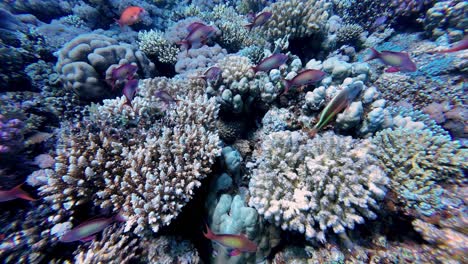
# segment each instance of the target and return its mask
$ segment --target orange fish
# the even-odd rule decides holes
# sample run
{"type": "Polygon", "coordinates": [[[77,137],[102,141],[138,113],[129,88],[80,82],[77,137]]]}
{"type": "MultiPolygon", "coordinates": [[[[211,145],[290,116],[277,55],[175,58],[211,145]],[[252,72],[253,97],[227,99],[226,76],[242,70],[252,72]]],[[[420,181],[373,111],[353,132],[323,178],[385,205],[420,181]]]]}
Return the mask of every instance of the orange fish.
{"type": "Polygon", "coordinates": [[[130,6],[125,9],[122,13],[119,20],[115,19],[115,21],[120,25],[118,26],[122,27],[126,25],[132,25],[139,22],[141,19],[141,17],[145,11],[143,8],[136,6],[130,6]]]}
{"type": "Polygon", "coordinates": [[[236,256],[244,252],[257,252],[257,245],[253,242],[248,239],[245,235],[221,234],[214,234],[206,224],[207,233],[203,233],[205,237],[218,243],[225,247],[229,249],[229,256],[236,256]]]}
{"type": "Polygon", "coordinates": [[[12,200],[19,198],[26,200],[32,201],[36,201],[36,199],[32,198],[30,194],[26,193],[25,191],[21,189],[21,186],[22,184],[19,185],[9,190],[4,191],[0,191],[0,202],[4,202],[12,200]]]}

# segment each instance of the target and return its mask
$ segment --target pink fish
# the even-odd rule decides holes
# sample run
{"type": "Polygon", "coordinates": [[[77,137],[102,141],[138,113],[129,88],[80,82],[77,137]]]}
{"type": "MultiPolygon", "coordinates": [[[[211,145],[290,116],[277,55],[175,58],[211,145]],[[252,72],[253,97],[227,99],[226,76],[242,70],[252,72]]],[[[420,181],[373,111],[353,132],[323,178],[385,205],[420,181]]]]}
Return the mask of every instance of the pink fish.
{"type": "Polygon", "coordinates": [[[349,106],[356,96],[361,92],[362,86],[357,83],[352,84],[347,86],[334,97],[321,112],[319,120],[309,133],[310,136],[312,137],[332,119],[336,115],[342,111],[349,106]]]}
{"type": "Polygon", "coordinates": [[[178,102],[180,100],[175,99],[166,91],[162,90],[158,90],[155,94],[155,96],[161,100],[166,106],[167,107],[168,107],[172,104],[174,104],[178,102]]]}
{"type": "Polygon", "coordinates": [[[125,104],[130,106],[131,107],[132,107],[131,102],[135,96],[137,91],[138,85],[139,80],[135,79],[133,79],[127,81],[124,88],[123,89],[123,93],[127,100],[125,104]]]}
{"type": "Polygon", "coordinates": [[[116,221],[120,222],[124,222],[127,220],[119,214],[116,214],[115,216],[108,218],[100,218],[89,220],[70,230],[60,237],[60,241],[65,243],[78,241],[85,242],[93,240],[95,238],[95,234],[103,230],[111,224],[116,221]]]}
{"type": "Polygon", "coordinates": [[[205,44],[208,39],[216,33],[216,29],[214,27],[210,26],[203,25],[199,25],[197,26],[193,26],[193,30],[188,33],[187,37],[183,40],[177,43],[183,47],[187,50],[193,47],[197,46],[197,47],[201,44],[205,44]]]}
{"type": "Polygon", "coordinates": [[[201,26],[207,26],[204,23],[200,22],[195,22],[191,23],[187,28],[187,31],[190,32],[197,28],[201,26]]]}
{"type": "Polygon", "coordinates": [[[220,68],[216,66],[213,66],[211,67],[205,71],[205,72],[202,76],[198,76],[203,79],[204,79],[205,82],[210,81],[214,81],[218,80],[219,76],[220,76],[222,71],[221,68],[220,68]]]}
{"type": "Polygon", "coordinates": [[[366,61],[369,61],[375,59],[380,59],[380,61],[387,65],[390,65],[391,67],[384,71],[387,72],[399,72],[397,71],[406,72],[413,72],[417,70],[416,64],[412,61],[408,54],[403,52],[385,51],[379,52],[372,48],[371,49],[371,54],[366,61]]]}
{"type": "Polygon", "coordinates": [[[25,191],[21,189],[22,184],[19,185],[9,190],[4,191],[0,191],[0,202],[4,202],[16,199],[18,198],[30,201],[36,201],[37,199],[32,198],[30,194],[26,193],[25,191]]]}
{"type": "Polygon", "coordinates": [[[263,25],[271,18],[272,14],[272,12],[267,12],[267,11],[259,14],[253,18],[253,22],[247,25],[244,26],[249,29],[250,32],[254,27],[259,27],[263,25]]]}
{"type": "Polygon", "coordinates": [[[135,65],[131,64],[126,63],[128,64],[124,64],[112,69],[111,72],[111,77],[108,81],[112,88],[113,91],[114,89],[117,81],[123,82],[125,80],[129,80],[133,79],[138,69],[139,68],[135,65]]]}
{"type": "Polygon", "coordinates": [[[298,86],[305,86],[319,81],[323,79],[326,74],[325,72],[319,70],[309,69],[301,72],[292,79],[290,80],[283,79],[283,82],[285,87],[284,94],[287,94],[290,88],[298,86]]]}
{"type": "Polygon", "coordinates": [[[435,52],[440,53],[448,53],[455,52],[463,50],[468,49],[468,36],[464,36],[466,37],[460,41],[457,42],[453,44],[451,48],[445,50],[437,51],[435,52]]]}
{"type": "Polygon", "coordinates": [[[278,53],[280,54],[274,54],[264,59],[256,66],[252,67],[252,69],[256,72],[261,71],[265,72],[269,72],[270,70],[278,68],[288,60],[288,56],[284,54],[278,53]]]}
{"type": "Polygon", "coordinates": [[[214,241],[229,249],[229,256],[236,256],[244,252],[257,252],[257,245],[253,242],[248,239],[245,235],[221,234],[214,234],[206,224],[207,233],[203,233],[206,238],[214,241]]]}

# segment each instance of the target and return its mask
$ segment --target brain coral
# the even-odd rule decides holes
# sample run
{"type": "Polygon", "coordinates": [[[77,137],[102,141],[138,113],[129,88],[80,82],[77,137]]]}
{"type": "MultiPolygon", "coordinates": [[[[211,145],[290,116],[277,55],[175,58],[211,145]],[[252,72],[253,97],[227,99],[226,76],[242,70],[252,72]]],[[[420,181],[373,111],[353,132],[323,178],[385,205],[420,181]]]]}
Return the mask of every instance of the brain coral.
{"type": "Polygon", "coordinates": [[[460,149],[460,144],[456,141],[451,141],[449,136],[434,135],[430,130],[418,130],[401,128],[393,129],[387,129],[376,134],[372,140],[374,144],[378,146],[374,153],[379,159],[391,179],[391,187],[398,195],[400,200],[406,208],[415,209],[419,212],[426,215],[430,215],[438,208],[442,206],[439,198],[441,189],[437,183],[452,178],[459,178],[463,176],[463,170],[468,169],[468,151],[465,149],[460,149]]]}
{"type": "Polygon", "coordinates": [[[347,228],[353,229],[355,224],[364,223],[364,217],[373,219],[377,215],[371,210],[377,208],[377,200],[385,195],[385,186],[388,180],[384,171],[378,166],[378,162],[370,153],[374,146],[368,140],[358,141],[351,138],[338,136],[330,132],[319,135],[312,139],[302,132],[281,131],[272,133],[264,140],[261,148],[255,155],[256,161],[253,165],[252,176],[249,186],[251,197],[249,204],[257,209],[258,213],[270,221],[286,230],[295,230],[305,234],[308,239],[315,239],[325,242],[325,232],[331,227],[335,233],[342,233],[347,228]]]}
{"type": "Polygon", "coordinates": [[[289,34],[291,38],[297,38],[306,37],[317,33],[323,30],[329,16],[329,14],[331,3],[325,0],[311,0],[307,1],[297,0],[293,0],[289,1],[279,1],[262,10],[265,11],[269,11],[273,14],[269,21],[263,27],[264,33],[271,41],[283,37],[289,34]]]}
{"type": "Polygon", "coordinates": [[[120,43],[111,38],[96,34],[85,34],[80,35],[69,42],[60,50],[56,69],[59,74],[61,79],[65,86],[72,89],[78,94],[81,99],[88,100],[99,100],[111,96],[111,87],[105,82],[106,76],[110,75],[111,69],[125,63],[135,63],[138,67],[138,74],[142,77],[151,77],[154,71],[154,64],[148,60],[142,52],[134,49],[130,44],[120,43]]]}
{"type": "Polygon", "coordinates": [[[104,101],[104,105],[88,108],[89,116],[83,121],[74,125],[63,125],[58,149],[55,170],[49,172],[49,183],[41,187],[41,195],[52,204],[52,208],[58,211],[53,221],[57,223],[65,221],[73,221],[73,216],[77,206],[85,203],[120,211],[130,219],[128,223],[136,226],[134,233],[141,235],[144,230],[158,231],[161,226],[167,225],[181,212],[182,208],[193,196],[195,189],[201,185],[200,181],[208,174],[216,156],[220,154],[219,141],[215,123],[218,111],[214,99],[209,100],[203,95],[201,87],[192,87],[190,83],[177,82],[161,78],[142,81],[139,94],[132,102],[133,109],[128,109],[124,97],[104,101]],[[163,89],[177,97],[180,101],[165,111],[163,118],[158,112],[158,99],[154,96],[155,90],[163,89]]]}

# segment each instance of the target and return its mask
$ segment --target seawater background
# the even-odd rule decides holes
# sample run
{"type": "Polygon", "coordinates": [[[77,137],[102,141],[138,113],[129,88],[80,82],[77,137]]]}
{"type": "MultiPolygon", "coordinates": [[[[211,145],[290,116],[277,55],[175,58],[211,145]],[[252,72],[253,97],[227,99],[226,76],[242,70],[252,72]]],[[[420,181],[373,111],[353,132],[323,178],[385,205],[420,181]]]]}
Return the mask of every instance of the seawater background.
{"type": "Polygon", "coordinates": [[[0,203],[0,259],[2,263],[170,263],[254,263],[331,262],[374,263],[380,261],[407,263],[466,263],[466,176],[466,50],[444,54],[432,52],[445,49],[464,38],[467,25],[467,4],[463,1],[334,1],[330,0],[290,1],[90,1],[18,1],[0,2],[0,191],[9,190],[18,185],[39,200],[32,202],[19,199],[0,203]],[[94,217],[109,217],[119,212],[129,218],[125,223],[113,223],[90,242],[63,243],[58,240],[64,233],[94,217]],[[257,252],[229,258],[226,248],[203,238],[204,222],[217,234],[244,234],[258,245],[257,252]],[[361,93],[313,138],[308,134],[329,102],[347,87],[359,87],[361,93]],[[385,73],[387,67],[377,60],[365,62],[370,48],[408,53],[417,66],[416,72],[385,73]],[[108,82],[113,69],[128,63],[137,65],[138,90],[129,107],[122,91],[125,81],[112,90],[108,82]],[[202,46],[182,51],[177,43],[188,35],[187,26],[194,22],[202,22],[216,28],[217,33],[202,46]],[[328,73],[320,82],[282,94],[284,78],[291,79],[305,69],[317,69],[328,73]],[[114,22],[129,5],[144,7],[146,13],[138,23],[121,28],[114,22]],[[285,64],[266,72],[254,73],[250,68],[274,53],[288,54],[289,60],[285,64]],[[257,13],[271,11],[273,16],[265,25],[247,31],[249,12],[257,13]],[[221,67],[222,73],[217,80],[202,81],[200,77],[211,66],[221,67]],[[165,91],[179,101],[168,106],[154,95],[158,91],[165,91]]]}

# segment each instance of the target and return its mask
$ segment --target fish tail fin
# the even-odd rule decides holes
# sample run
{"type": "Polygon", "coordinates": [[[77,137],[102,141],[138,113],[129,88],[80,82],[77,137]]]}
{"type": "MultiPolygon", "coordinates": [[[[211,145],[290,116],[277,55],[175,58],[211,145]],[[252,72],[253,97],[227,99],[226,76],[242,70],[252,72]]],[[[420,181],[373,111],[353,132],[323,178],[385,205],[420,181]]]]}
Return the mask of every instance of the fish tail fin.
{"type": "Polygon", "coordinates": [[[117,214],[113,216],[113,220],[117,222],[126,222],[128,220],[127,217],[122,214],[122,210],[120,210],[117,214]]]}
{"type": "Polygon", "coordinates": [[[247,29],[248,29],[249,33],[251,31],[253,27],[253,23],[251,23],[243,26],[247,29]]]}
{"type": "Polygon", "coordinates": [[[32,198],[30,194],[24,191],[21,187],[24,184],[21,184],[13,188],[15,197],[30,201],[35,201],[38,199],[32,198]]]}
{"type": "Polygon", "coordinates": [[[115,19],[114,17],[114,20],[119,26],[121,28],[124,26],[122,22],[121,23],[120,19],[115,19]]]}
{"type": "Polygon", "coordinates": [[[258,70],[256,66],[254,66],[250,68],[254,71],[255,74],[258,70]]]}
{"type": "Polygon", "coordinates": [[[367,57],[365,61],[369,61],[380,57],[380,53],[376,50],[374,48],[370,48],[371,52],[371,54],[367,57]]]}
{"type": "Polygon", "coordinates": [[[284,92],[283,90],[282,94],[286,95],[288,92],[292,84],[292,81],[290,80],[283,79],[283,84],[285,87],[284,92]]]}
{"type": "Polygon", "coordinates": [[[213,239],[215,236],[213,232],[211,230],[206,222],[205,221],[205,226],[207,231],[205,232],[207,233],[203,232],[203,235],[208,239],[213,239]]]}

